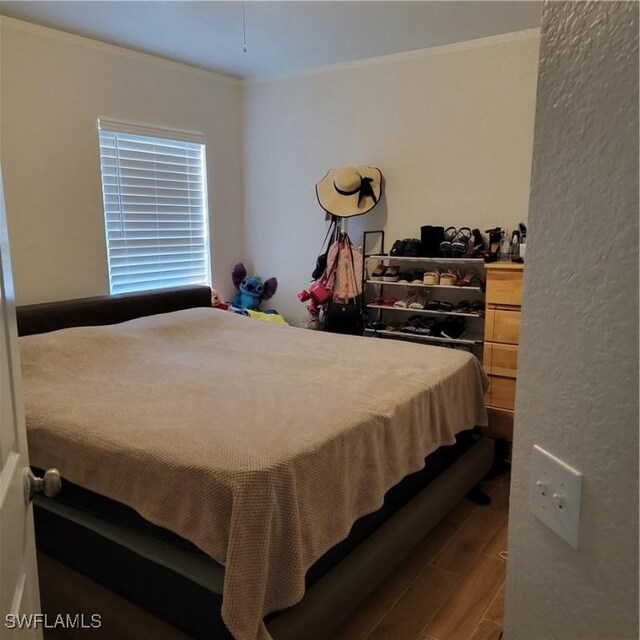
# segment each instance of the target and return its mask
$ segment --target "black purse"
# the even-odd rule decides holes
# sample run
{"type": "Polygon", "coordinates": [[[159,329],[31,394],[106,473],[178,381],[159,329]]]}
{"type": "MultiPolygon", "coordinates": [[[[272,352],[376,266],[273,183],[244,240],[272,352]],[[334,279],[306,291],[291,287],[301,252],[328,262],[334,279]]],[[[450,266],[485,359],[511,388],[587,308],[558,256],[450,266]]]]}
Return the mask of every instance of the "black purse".
{"type": "Polygon", "coordinates": [[[312,274],[312,279],[315,281],[319,280],[325,272],[327,267],[328,252],[333,242],[333,235],[335,235],[336,229],[336,217],[332,215],[332,219],[330,224],[321,249],[321,253],[317,259],[315,268],[312,274]]]}
{"type": "Polygon", "coordinates": [[[332,302],[328,306],[324,319],[325,330],[334,333],[352,335],[361,335],[363,332],[363,321],[361,305],[357,302],[332,302]]]}

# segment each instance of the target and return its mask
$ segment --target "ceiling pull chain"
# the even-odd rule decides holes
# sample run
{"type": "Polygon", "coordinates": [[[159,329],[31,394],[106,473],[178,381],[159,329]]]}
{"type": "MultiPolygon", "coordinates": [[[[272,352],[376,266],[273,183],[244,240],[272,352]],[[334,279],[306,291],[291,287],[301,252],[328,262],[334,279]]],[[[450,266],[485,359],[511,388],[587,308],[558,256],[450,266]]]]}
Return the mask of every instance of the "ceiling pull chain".
{"type": "Polygon", "coordinates": [[[246,26],[245,5],[245,0],[242,0],[242,11],[243,33],[243,53],[247,53],[246,31],[246,26]]]}

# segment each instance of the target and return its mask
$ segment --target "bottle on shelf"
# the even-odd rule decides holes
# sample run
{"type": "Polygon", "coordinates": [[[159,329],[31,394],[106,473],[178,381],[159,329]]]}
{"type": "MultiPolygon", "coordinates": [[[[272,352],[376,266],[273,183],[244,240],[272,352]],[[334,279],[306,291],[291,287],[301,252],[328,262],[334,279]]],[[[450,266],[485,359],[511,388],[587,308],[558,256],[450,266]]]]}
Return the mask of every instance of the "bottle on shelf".
{"type": "Polygon", "coordinates": [[[511,261],[511,244],[507,236],[506,231],[502,231],[502,233],[499,247],[498,260],[501,261],[511,261]]]}
{"type": "Polygon", "coordinates": [[[520,247],[521,239],[519,230],[515,230],[512,232],[511,245],[511,259],[515,261],[520,257],[520,247]]]}

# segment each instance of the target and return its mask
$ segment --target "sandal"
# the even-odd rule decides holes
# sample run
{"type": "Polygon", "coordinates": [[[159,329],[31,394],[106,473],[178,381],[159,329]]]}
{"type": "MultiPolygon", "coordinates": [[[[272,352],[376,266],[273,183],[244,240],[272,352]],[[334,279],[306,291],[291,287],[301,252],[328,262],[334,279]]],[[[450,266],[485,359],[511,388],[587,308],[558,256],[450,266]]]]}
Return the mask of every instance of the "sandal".
{"type": "Polygon", "coordinates": [[[464,257],[469,258],[483,258],[486,252],[485,247],[485,242],[483,237],[479,229],[474,229],[472,232],[473,239],[472,240],[472,248],[465,253],[464,257]]]}
{"type": "Polygon", "coordinates": [[[456,284],[462,287],[468,287],[472,286],[481,287],[482,285],[482,281],[475,269],[468,269],[465,273],[463,277],[458,280],[456,284]]]}
{"type": "Polygon", "coordinates": [[[467,227],[461,227],[458,231],[451,243],[451,252],[454,257],[462,257],[468,249],[472,234],[471,229],[467,227]]]}
{"type": "Polygon", "coordinates": [[[397,300],[393,305],[393,307],[398,308],[405,308],[403,309],[409,308],[412,303],[417,299],[417,295],[415,291],[410,291],[408,295],[403,299],[397,300]]]}
{"type": "Polygon", "coordinates": [[[424,274],[423,280],[423,284],[428,285],[439,285],[441,275],[437,269],[434,271],[428,272],[424,274]]]}
{"type": "Polygon", "coordinates": [[[455,237],[457,233],[457,229],[454,227],[450,227],[444,230],[444,235],[445,239],[441,242],[439,247],[441,256],[445,257],[449,257],[451,254],[452,242],[455,237]]]}
{"type": "Polygon", "coordinates": [[[428,300],[428,296],[427,292],[423,290],[424,291],[418,291],[415,295],[415,299],[408,305],[410,309],[424,310],[428,300]]]}
{"type": "Polygon", "coordinates": [[[395,265],[390,265],[386,270],[382,278],[383,281],[388,282],[398,282],[400,274],[400,270],[399,266],[395,265]]]}

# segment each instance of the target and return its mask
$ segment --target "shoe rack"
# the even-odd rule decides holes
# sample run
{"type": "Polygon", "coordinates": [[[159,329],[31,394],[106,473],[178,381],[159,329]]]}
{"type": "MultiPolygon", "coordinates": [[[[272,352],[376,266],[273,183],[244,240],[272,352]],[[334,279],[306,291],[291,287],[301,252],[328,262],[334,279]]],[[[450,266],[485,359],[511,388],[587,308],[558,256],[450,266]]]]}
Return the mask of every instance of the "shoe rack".
{"type": "Polygon", "coordinates": [[[469,258],[448,258],[404,257],[381,254],[364,254],[363,290],[366,315],[365,334],[371,337],[395,339],[463,348],[472,352],[482,360],[482,347],[484,339],[484,317],[483,313],[404,308],[372,303],[375,298],[404,299],[413,291],[426,292],[429,301],[451,302],[454,306],[462,300],[485,300],[484,288],[477,286],[460,287],[456,285],[414,284],[406,282],[391,282],[380,280],[373,280],[369,277],[378,263],[382,262],[387,266],[397,265],[401,272],[413,269],[420,269],[426,271],[456,269],[464,274],[465,270],[473,268],[484,282],[485,278],[485,264],[483,259],[469,258]],[[366,325],[372,322],[386,323],[389,327],[402,324],[413,315],[423,315],[442,319],[449,316],[464,318],[467,325],[466,334],[456,339],[405,332],[400,329],[371,328],[366,325]]]}

